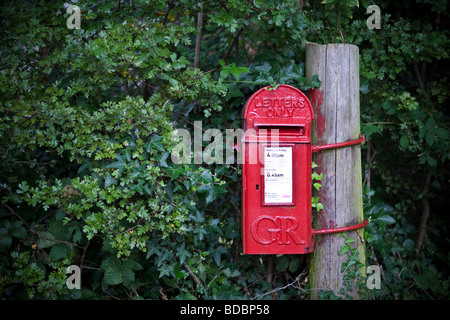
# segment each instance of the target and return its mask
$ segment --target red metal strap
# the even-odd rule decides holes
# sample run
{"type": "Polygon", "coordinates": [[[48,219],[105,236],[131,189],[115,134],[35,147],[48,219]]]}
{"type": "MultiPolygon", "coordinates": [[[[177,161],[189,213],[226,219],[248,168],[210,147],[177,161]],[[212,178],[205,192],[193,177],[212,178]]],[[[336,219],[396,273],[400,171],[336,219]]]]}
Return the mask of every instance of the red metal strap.
{"type": "Polygon", "coordinates": [[[344,147],[352,145],[360,144],[364,144],[365,143],[365,139],[364,135],[361,134],[359,139],[353,140],[350,141],[337,143],[329,144],[318,146],[313,145],[312,147],[312,151],[313,153],[319,151],[329,149],[344,147]]]}
{"type": "Polygon", "coordinates": [[[313,228],[312,233],[313,235],[318,234],[336,233],[350,231],[366,227],[368,225],[368,221],[369,220],[365,219],[364,220],[362,223],[350,226],[344,227],[334,228],[315,230],[313,228]]]}

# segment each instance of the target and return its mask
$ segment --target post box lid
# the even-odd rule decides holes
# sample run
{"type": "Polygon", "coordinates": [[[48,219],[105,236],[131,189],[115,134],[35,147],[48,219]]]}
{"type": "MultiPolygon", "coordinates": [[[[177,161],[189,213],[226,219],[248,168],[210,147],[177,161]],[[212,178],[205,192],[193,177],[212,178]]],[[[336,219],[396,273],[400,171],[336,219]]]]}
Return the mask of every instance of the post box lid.
{"type": "Polygon", "coordinates": [[[242,118],[247,122],[246,127],[252,127],[256,124],[265,125],[295,126],[297,124],[301,124],[310,123],[314,118],[314,114],[311,103],[302,91],[290,85],[282,84],[275,89],[268,85],[254,93],[247,101],[242,111],[242,118]]]}

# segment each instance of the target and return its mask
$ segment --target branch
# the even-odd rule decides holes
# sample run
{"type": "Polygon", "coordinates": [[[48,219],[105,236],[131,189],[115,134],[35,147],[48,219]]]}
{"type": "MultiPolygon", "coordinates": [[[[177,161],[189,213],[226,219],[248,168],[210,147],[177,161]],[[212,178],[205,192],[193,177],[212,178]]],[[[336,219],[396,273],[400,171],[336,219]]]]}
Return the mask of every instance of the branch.
{"type": "Polygon", "coordinates": [[[233,37],[232,41],[228,47],[222,58],[222,60],[226,61],[229,55],[230,55],[233,48],[236,44],[239,37],[243,30],[244,29],[239,29],[233,36],[233,37]]]}
{"type": "Polygon", "coordinates": [[[431,173],[427,172],[425,178],[423,193],[421,203],[422,201],[422,213],[419,226],[418,237],[416,243],[416,253],[417,255],[420,251],[421,247],[422,246],[426,231],[426,226],[428,218],[430,214],[430,210],[429,193],[431,178],[431,173]]]}
{"type": "Polygon", "coordinates": [[[263,294],[259,295],[252,299],[260,299],[265,296],[271,294],[280,290],[283,290],[291,286],[292,286],[298,289],[302,289],[294,285],[295,283],[299,281],[301,276],[302,276],[304,272],[302,272],[296,277],[294,281],[282,287],[276,288],[270,291],[263,294]]]}
{"type": "Polygon", "coordinates": [[[193,273],[189,266],[186,262],[183,262],[183,266],[186,270],[188,273],[199,286],[203,289],[205,289],[204,285],[198,277],[198,276],[193,273]]]}
{"type": "Polygon", "coordinates": [[[203,22],[203,5],[200,1],[198,5],[200,9],[198,13],[197,20],[197,29],[196,44],[195,51],[194,64],[194,68],[198,68],[199,64],[200,53],[201,47],[202,30],[203,22]]]}
{"type": "Polygon", "coordinates": [[[422,67],[422,72],[419,71],[419,69],[418,65],[416,61],[414,61],[413,65],[413,69],[417,80],[419,84],[419,87],[426,92],[426,90],[424,80],[423,78],[424,74],[424,70],[422,67]]]}

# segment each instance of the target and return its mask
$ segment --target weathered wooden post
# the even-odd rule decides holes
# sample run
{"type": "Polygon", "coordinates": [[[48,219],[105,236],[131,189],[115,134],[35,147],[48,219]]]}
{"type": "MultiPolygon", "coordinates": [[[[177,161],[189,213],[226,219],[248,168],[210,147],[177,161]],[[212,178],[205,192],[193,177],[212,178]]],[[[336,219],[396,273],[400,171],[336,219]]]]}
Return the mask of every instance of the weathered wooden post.
{"type": "MultiPolygon", "coordinates": [[[[305,68],[307,80],[310,81],[313,75],[317,75],[322,83],[321,87],[310,91],[309,96],[314,108],[315,118],[312,134],[313,144],[320,145],[335,143],[356,139],[360,136],[359,77],[359,48],[350,44],[338,44],[320,45],[312,43],[307,43],[305,68]]],[[[357,224],[363,221],[362,188],[361,151],[359,144],[343,148],[326,150],[316,153],[312,159],[318,164],[317,173],[323,173],[321,190],[317,194],[324,207],[313,219],[315,229],[333,228],[357,224]]],[[[320,290],[327,291],[331,290],[338,295],[341,288],[348,289],[343,286],[344,274],[341,270],[342,264],[353,258],[349,253],[339,256],[340,248],[345,242],[345,237],[338,233],[319,235],[315,237],[315,250],[311,258],[310,278],[311,298],[317,300],[320,290]]],[[[363,238],[363,229],[345,232],[346,237],[350,237],[356,240],[352,244],[357,250],[360,262],[365,263],[365,250],[363,238]]],[[[354,298],[359,298],[354,283],[352,289],[345,292],[354,298]]],[[[360,272],[365,276],[365,267],[361,267],[360,272]]]]}

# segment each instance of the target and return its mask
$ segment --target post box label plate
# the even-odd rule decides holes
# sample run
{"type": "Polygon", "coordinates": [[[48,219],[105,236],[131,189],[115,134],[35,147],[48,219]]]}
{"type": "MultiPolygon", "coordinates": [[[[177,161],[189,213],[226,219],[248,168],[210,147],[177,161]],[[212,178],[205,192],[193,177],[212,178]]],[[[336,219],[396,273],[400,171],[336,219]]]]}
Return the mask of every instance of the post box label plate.
{"type": "Polygon", "coordinates": [[[291,204],[293,201],[293,186],[292,163],[292,147],[264,147],[264,203],[269,204],[291,204]]]}

